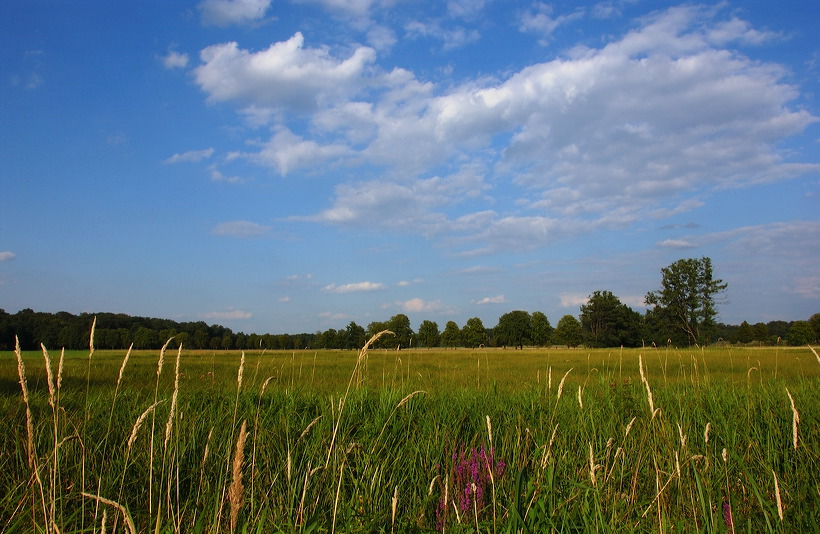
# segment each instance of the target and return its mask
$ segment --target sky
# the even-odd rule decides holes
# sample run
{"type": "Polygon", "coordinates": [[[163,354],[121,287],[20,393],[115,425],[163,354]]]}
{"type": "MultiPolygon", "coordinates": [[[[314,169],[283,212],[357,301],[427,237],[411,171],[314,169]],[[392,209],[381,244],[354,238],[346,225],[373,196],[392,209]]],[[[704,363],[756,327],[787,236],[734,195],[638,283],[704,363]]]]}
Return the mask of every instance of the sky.
{"type": "Polygon", "coordinates": [[[403,312],[416,330],[422,320],[459,323],[478,316],[488,328],[509,310],[543,311],[554,326],[564,314],[579,315],[579,306],[596,290],[610,291],[641,313],[646,293],[660,288],[662,268],[681,258],[711,257],[715,276],[729,284],[719,303],[719,321],[729,323],[805,320],[820,308],[820,2],[800,0],[693,3],[623,0],[582,3],[500,0],[332,0],[74,1],[6,0],[0,5],[0,308],[8,311],[111,312],[224,325],[240,333],[300,333],[381,321],[403,312]]]}

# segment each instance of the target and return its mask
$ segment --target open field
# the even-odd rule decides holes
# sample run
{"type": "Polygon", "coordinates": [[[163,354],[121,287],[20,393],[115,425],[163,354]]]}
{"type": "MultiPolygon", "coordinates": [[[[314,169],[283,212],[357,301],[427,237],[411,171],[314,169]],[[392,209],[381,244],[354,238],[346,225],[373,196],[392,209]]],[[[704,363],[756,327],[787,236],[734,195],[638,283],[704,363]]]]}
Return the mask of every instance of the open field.
{"type": "Polygon", "coordinates": [[[20,353],[25,375],[22,388],[17,354],[0,352],[0,531],[113,532],[177,532],[407,532],[444,530],[448,532],[639,531],[816,531],[815,511],[820,508],[820,359],[808,348],[759,348],[713,347],[702,349],[651,348],[628,350],[495,349],[467,350],[245,352],[228,353],[176,351],[125,352],[66,352],[60,366],[60,351],[20,353]]]}

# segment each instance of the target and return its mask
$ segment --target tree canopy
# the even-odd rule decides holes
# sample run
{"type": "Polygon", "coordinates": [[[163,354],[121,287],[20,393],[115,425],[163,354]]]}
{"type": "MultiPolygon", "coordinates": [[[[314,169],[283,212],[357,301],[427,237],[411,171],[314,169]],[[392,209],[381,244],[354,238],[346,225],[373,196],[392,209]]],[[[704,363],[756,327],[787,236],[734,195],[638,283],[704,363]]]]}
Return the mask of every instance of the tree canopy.
{"type": "Polygon", "coordinates": [[[662,276],[661,289],[646,294],[645,300],[646,304],[653,307],[649,315],[662,325],[682,333],[688,344],[698,343],[702,344],[709,341],[711,332],[715,325],[715,318],[717,314],[715,300],[716,296],[726,290],[727,286],[722,280],[714,278],[711,259],[707,257],[679,260],[668,266],[661,269],[662,276]]]}
{"type": "Polygon", "coordinates": [[[527,311],[515,310],[502,315],[499,319],[497,326],[493,330],[493,334],[497,345],[508,346],[513,346],[521,348],[532,343],[532,317],[527,311]]]}

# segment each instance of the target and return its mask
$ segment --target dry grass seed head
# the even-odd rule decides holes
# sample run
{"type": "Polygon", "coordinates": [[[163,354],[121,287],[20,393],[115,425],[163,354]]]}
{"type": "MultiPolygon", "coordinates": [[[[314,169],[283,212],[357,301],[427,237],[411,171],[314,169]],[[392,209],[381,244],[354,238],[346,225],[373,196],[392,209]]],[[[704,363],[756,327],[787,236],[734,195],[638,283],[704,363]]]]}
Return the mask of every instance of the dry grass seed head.
{"type": "Polygon", "coordinates": [[[49,395],[49,404],[53,407],[55,406],[54,402],[55,396],[55,382],[53,373],[52,369],[51,360],[50,356],[44,344],[40,344],[43,355],[45,367],[47,376],[47,383],[49,395]]]}
{"type": "Polygon", "coordinates": [[[799,413],[796,408],[794,400],[791,394],[786,387],[786,392],[789,398],[793,415],[793,446],[796,451],[798,447],[798,426],[800,422],[799,413]]]}
{"type": "Polygon", "coordinates": [[[165,401],[157,401],[146,409],[138,418],[135,422],[131,433],[127,443],[127,450],[130,450],[132,446],[136,439],[138,433],[143,423],[149,414],[155,409],[157,405],[165,401]]]}
{"type": "Polygon", "coordinates": [[[232,481],[229,489],[230,515],[230,529],[233,533],[235,529],[239,513],[243,505],[244,497],[244,486],[242,480],[242,465],[244,461],[244,453],[245,443],[248,433],[246,429],[246,420],[243,420],[236,445],[236,449],[232,466],[232,481]]]}

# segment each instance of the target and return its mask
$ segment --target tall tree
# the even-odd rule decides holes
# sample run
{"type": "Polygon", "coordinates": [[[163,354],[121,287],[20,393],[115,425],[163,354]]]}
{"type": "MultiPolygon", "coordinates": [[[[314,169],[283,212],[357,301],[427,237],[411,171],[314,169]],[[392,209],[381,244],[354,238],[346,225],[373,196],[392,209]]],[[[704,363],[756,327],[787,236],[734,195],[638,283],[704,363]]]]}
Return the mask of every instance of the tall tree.
{"type": "Polygon", "coordinates": [[[363,347],[367,340],[365,329],[353,321],[351,321],[347,326],[345,332],[345,349],[359,349],[363,347]]]}
{"type": "Polygon", "coordinates": [[[409,318],[404,314],[397,314],[389,319],[387,323],[387,329],[393,332],[395,336],[391,336],[391,341],[390,348],[407,348],[411,346],[411,339],[414,333],[411,327],[409,318]]]}
{"type": "Polygon", "coordinates": [[[662,269],[662,286],[660,290],[647,293],[645,301],[648,305],[653,307],[651,313],[657,319],[684,334],[689,344],[708,342],[710,332],[715,326],[716,309],[715,297],[728,287],[722,280],[713,278],[712,260],[707,257],[700,258],[682,259],[662,269]]]}
{"type": "Polygon", "coordinates": [[[498,344],[505,346],[514,346],[523,349],[523,345],[532,343],[532,316],[526,311],[517,310],[506,313],[500,317],[497,325],[493,330],[493,334],[498,344]]]}
{"type": "Polygon", "coordinates": [[[537,311],[532,313],[532,341],[535,346],[548,346],[551,342],[553,329],[546,315],[543,312],[537,311]]]}
{"type": "Polygon", "coordinates": [[[487,338],[486,330],[481,319],[477,317],[469,318],[462,330],[462,341],[465,347],[469,347],[474,348],[486,344],[487,338]]]}
{"type": "Polygon", "coordinates": [[[428,320],[424,320],[419,326],[418,335],[418,342],[419,346],[423,346],[429,348],[439,346],[441,336],[436,322],[428,320]]]}
{"type": "Polygon", "coordinates": [[[459,347],[462,343],[461,330],[455,321],[447,321],[444,331],[441,336],[441,342],[444,347],[459,347]]]}
{"type": "Polygon", "coordinates": [[[580,307],[581,314],[580,319],[588,346],[596,347],[637,346],[640,341],[640,315],[622,302],[613,294],[609,291],[595,291],[589,298],[588,302],[580,307]]]}
{"type": "Polygon", "coordinates": [[[577,346],[582,342],[583,336],[583,332],[581,324],[573,315],[564,315],[559,321],[554,331],[553,338],[556,344],[561,345],[566,345],[571,348],[577,346]]]}

